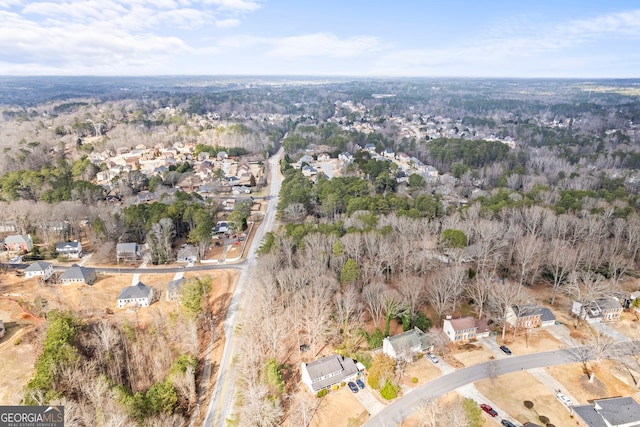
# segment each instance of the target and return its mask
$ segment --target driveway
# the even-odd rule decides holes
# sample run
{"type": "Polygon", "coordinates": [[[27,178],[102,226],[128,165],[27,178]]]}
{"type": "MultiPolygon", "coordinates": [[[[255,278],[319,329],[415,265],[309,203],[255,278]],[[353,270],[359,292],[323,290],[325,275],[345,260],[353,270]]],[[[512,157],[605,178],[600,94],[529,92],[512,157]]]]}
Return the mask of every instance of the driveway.
{"type": "Polygon", "coordinates": [[[360,389],[358,393],[354,393],[356,398],[368,412],[370,416],[376,415],[386,407],[380,402],[379,402],[367,384],[365,389],[360,389]]]}
{"type": "Polygon", "coordinates": [[[627,336],[617,331],[604,323],[595,323],[590,325],[595,329],[610,337],[617,342],[631,342],[632,340],[627,336]]]}

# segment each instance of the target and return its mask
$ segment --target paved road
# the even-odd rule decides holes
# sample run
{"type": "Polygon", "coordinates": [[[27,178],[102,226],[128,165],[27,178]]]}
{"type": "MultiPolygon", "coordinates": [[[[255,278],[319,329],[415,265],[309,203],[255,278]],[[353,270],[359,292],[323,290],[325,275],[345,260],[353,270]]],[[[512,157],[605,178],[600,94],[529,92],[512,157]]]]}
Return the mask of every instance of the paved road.
{"type": "Polygon", "coordinates": [[[265,215],[261,225],[257,231],[246,254],[246,261],[235,265],[242,270],[225,319],[224,329],[226,340],[222,359],[220,363],[210,404],[203,425],[207,426],[225,427],[227,419],[233,407],[237,374],[237,366],[233,363],[234,355],[240,347],[241,336],[236,336],[235,331],[241,315],[241,302],[244,294],[243,290],[248,280],[249,273],[255,264],[255,253],[261,244],[265,233],[272,230],[275,220],[282,177],[279,172],[279,160],[284,150],[280,149],[280,151],[270,158],[269,163],[271,170],[271,176],[270,195],[265,215]]]}
{"type": "MultiPolygon", "coordinates": [[[[442,376],[419,387],[388,406],[381,412],[366,422],[363,426],[370,427],[385,427],[394,426],[400,423],[414,412],[429,399],[434,399],[468,384],[476,382],[489,377],[489,367],[494,363],[496,375],[500,375],[524,369],[528,369],[559,365],[577,362],[580,352],[575,348],[520,356],[515,356],[473,366],[442,376]]],[[[631,354],[635,349],[633,343],[618,343],[616,347],[616,356],[631,354]]]]}

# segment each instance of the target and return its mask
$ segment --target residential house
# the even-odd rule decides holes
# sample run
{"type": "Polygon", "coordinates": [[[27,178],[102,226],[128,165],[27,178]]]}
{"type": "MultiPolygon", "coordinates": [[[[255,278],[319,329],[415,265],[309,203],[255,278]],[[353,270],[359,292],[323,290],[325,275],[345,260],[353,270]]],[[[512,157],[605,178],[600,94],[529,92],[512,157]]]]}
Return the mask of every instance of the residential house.
{"type": "Polygon", "coordinates": [[[507,314],[506,319],[508,324],[515,328],[525,328],[527,329],[542,326],[549,326],[554,324],[556,319],[550,309],[542,307],[511,306],[507,308],[507,314]]]}
{"type": "Polygon", "coordinates": [[[487,322],[484,320],[474,318],[470,316],[456,319],[445,319],[443,325],[443,331],[451,341],[456,342],[474,339],[489,336],[489,328],[487,322]]]}
{"type": "Polygon", "coordinates": [[[432,351],[433,345],[428,339],[426,334],[415,326],[414,328],[395,336],[383,338],[383,352],[391,357],[395,359],[402,358],[408,361],[413,360],[413,356],[419,353],[432,351]]]}
{"type": "Polygon", "coordinates": [[[411,158],[408,154],[404,153],[398,153],[397,155],[397,159],[402,162],[405,163],[409,163],[411,159],[411,158]]]}
{"type": "Polygon", "coordinates": [[[305,177],[309,177],[317,174],[317,170],[308,164],[302,167],[302,173],[305,177]]]}
{"type": "Polygon", "coordinates": [[[326,153],[322,153],[318,155],[317,160],[321,162],[326,162],[330,160],[330,155],[326,153]]]}
{"type": "Polygon", "coordinates": [[[33,247],[33,243],[32,239],[30,235],[10,235],[5,238],[4,247],[9,251],[25,251],[29,252],[33,247]]]}
{"type": "Polygon", "coordinates": [[[38,261],[31,264],[24,270],[26,278],[40,277],[44,281],[48,280],[52,276],[54,272],[52,264],[46,262],[38,261]]]}
{"type": "Polygon", "coordinates": [[[415,157],[410,157],[409,163],[419,172],[425,172],[427,171],[427,167],[422,161],[415,157]]]}
{"type": "Polygon", "coordinates": [[[314,361],[309,363],[302,363],[301,367],[302,375],[301,373],[303,383],[306,384],[310,391],[315,394],[322,389],[328,389],[332,386],[344,382],[353,380],[357,377],[359,372],[354,359],[335,354],[314,361]]]}
{"type": "Polygon", "coordinates": [[[354,157],[351,153],[347,152],[344,152],[338,155],[338,159],[344,163],[349,164],[353,162],[354,161],[354,157]]]}
{"type": "Polygon", "coordinates": [[[370,153],[374,153],[376,149],[376,145],[371,143],[369,143],[364,146],[364,150],[368,151],[370,153]]]}
{"type": "Polygon", "coordinates": [[[2,320],[0,320],[0,338],[4,337],[6,330],[2,320]]]}
{"type": "Polygon", "coordinates": [[[177,262],[189,262],[193,261],[194,262],[198,260],[199,256],[199,249],[192,245],[186,245],[178,250],[176,257],[177,262]]]}
{"type": "Polygon", "coordinates": [[[77,241],[57,243],[56,246],[56,251],[59,255],[63,255],[70,259],[72,258],[77,259],[81,258],[83,253],[82,248],[81,242],[76,240],[77,241]]]}
{"type": "Polygon", "coordinates": [[[623,309],[618,299],[611,297],[594,300],[588,303],[583,308],[581,302],[574,301],[572,307],[572,314],[585,320],[589,323],[609,322],[621,320],[620,319],[623,309]]]}
{"type": "Polygon", "coordinates": [[[297,169],[302,168],[305,163],[308,164],[314,163],[312,162],[314,161],[313,157],[307,154],[304,154],[294,165],[294,167],[297,169]]]}
{"type": "Polygon", "coordinates": [[[234,186],[232,189],[232,194],[236,195],[243,194],[250,194],[251,192],[251,187],[247,186],[234,186]]]}
{"type": "Polygon", "coordinates": [[[140,282],[135,285],[122,289],[117,298],[117,304],[120,309],[128,305],[142,307],[148,307],[153,301],[154,292],[152,288],[147,286],[140,282]]]}
{"type": "Polygon", "coordinates": [[[78,264],[74,264],[61,275],[59,279],[61,283],[66,285],[74,283],[84,283],[88,285],[92,285],[96,281],[97,277],[95,269],[77,265],[78,264]]]}
{"type": "Polygon", "coordinates": [[[583,405],[575,405],[571,407],[578,427],[636,427],[640,426],[640,404],[631,397],[615,397],[617,398],[595,399],[591,404],[583,405]]]}
{"type": "Polygon", "coordinates": [[[439,175],[438,171],[435,167],[431,166],[427,166],[425,172],[429,176],[435,178],[437,178],[439,175]]]}
{"type": "Polygon", "coordinates": [[[167,301],[176,301],[179,299],[181,286],[185,279],[184,278],[180,278],[169,282],[167,291],[166,296],[167,301]]]}
{"type": "Polygon", "coordinates": [[[384,156],[385,158],[394,159],[395,157],[395,153],[392,149],[388,148],[387,147],[384,151],[383,149],[382,156],[384,156]]]}
{"type": "Polygon", "coordinates": [[[228,159],[229,157],[228,153],[225,151],[219,151],[216,156],[216,159],[221,161],[224,160],[228,159]]]}
{"type": "Polygon", "coordinates": [[[116,246],[116,250],[117,262],[120,262],[120,260],[130,261],[134,261],[141,257],[141,251],[140,247],[137,243],[133,242],[131,243],[118,243],[116,246]]]}
{"type": "Polygon", "coordinates": [[[219,233],[227,233],[231,231],[229,226],[227,222],[225,221],[218,221],[215,226],[214,231],[214,233],[218,234],[219,233]]]}
{"type": "Polygon", "coordinates": [[[156,198],[155,194],[151,192],[145,191],[141,191],[136,195],[136,199],[137,203],[144,203],[152,201],[156,198]]]}

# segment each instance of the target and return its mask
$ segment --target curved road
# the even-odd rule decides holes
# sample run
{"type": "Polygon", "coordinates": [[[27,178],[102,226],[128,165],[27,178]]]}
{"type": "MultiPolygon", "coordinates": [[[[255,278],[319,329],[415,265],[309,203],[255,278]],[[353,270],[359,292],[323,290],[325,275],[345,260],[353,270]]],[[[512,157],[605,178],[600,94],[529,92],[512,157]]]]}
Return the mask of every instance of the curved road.
{"type": "MultiPolygon", "coordinates": [[[[429,399],[436,398],[467,384],[475,382],[490,377],[490,366],[497,376],[516,371],[579,362],[585,360],[581,355],[585,353],[577,348],[567,349],[505,358],[465,368],[440,377],[427,383],[408,393],[390,405],[366,422],[363,426],[370,427],[386,427],[398,425],[417,410],[429,399]]],[[[634,354],[638,354],[638,342],[632,343],[618,343],[615,348],[615,357],[634,354]]]]}
{"type": "Polygon", "coordinates": [[[283,152],[282,148],[269,159],[271,170],[271,182],[267,208],[263,221],[258,229],[246,254],[246,261],[233,266],[241,270],[237,285],[231,300],[224,326],[225,344],[221,361],[219,366],[211,400],[203,426],[217,426],[224,427],[234,403],[236,381],[237,377],[237,366],[233,364],[234,354],[241,338],[236,336],[235,331],[239,321],[239,310],[244,288],[247,283],[249,272],[255,264],[255,254],[266,232],[272,230],[275,220],[282,177],[279,171],[279,160],[283,152]]]}

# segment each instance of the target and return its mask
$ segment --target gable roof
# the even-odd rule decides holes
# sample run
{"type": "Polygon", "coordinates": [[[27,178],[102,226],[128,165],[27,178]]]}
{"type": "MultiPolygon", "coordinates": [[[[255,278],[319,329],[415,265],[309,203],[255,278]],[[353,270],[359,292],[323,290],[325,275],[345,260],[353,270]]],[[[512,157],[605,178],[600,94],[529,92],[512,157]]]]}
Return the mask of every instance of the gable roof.
{"type": "Polygon", "coordinates": [[[515,314],[518,318],[539,315],[542,322],[549,321],[555,321],[555,317],[551,311],[551,310],[545,307],[525,307],[513,306],[512,308],[515,314]]]}
{"type": "Polygon", "coordinates": [[[592,427],[605,427],[626,425],[633,426],[640,426],[640,404],[630,397],[620,397],[614,398],[594,400],[592,404],[572,406],[572,409],[583,419],[587,426],[592,427]]]}
{"type": "Polygon", "coordinates": [[[5,238],[5,242],[6,244],[25,243],[31,243],[32,241],[31,237],[27,235],[28,236],[18,235],[10,235],[5,238]]]}
{"type": "Polygon", "coordinates": [[[180,291],[180,288],[185,279],[184,278],[180,278],[169,282],[168,287],[168,292],[171,293],[176,293],[180,291]]]}
{"type": "Polygon", "coordinates": [[[336,377],[343,378],[356,374],[358,371],[356,363],[353,359],[336,354],[305,364],[305,365],[313,386],[314,390],[319,390],[325,387],[336,383],[336,377]],[[316,382],[312,381],[324,377],[329,376],[326,378],[316,382]]]}
{"type": "Polygon", "coordinates": [[[391,345],[396,352],[400,351],[407,348],[410,349],[415,349],[419,348],[420,352],[429,349],[432,345],[423,331],[416,327],[413,329],[394,336],[385,338],[391,345]]]}
{"type": "Polygon", "coordinates": [[[138,299],[145,298],[150,299],[153,291],[152,288],[145,285],[141,282],[138,282],[136,285],[130,286],[123,289],[120,292],[117,299],[119,300],[124,299],[138,299]]]}
{"type": "Polygon", "coordinates": [[[27,272],[39,272],[44,271],[52,265],[51,263],[50,263],[38,261],[29,265],[24,271],[27,272]]]}
{"type": "Polygon", "coordinates": [[[476,319],[470,316],[456,319],[448,319],[454,329],[454,330],[458,331],[467,329],[476,328],[476,319]]]}
{"type": "Polygon", "coordinates": [[[77,265],[78,264],[74,264],[62,274],[59,279],[62,281],[67,280],[82,280],[86,282],[93,280],[95,280],[96,276],[95,269],[77,265]]]}
{"type": "Polygon", "coordinates": [[[80,245],[81,244],[77,241],[72,241],[68,242],[56,243],[56,251],[74,249],[78,249],[80,245]]]}
{"type": "Polygon", "coordinates": [[[135,243],[119,243],[116,245],[116,249],[117,253],[136,253],[138,249],[138,244],[134,242],[135,243]]]}

